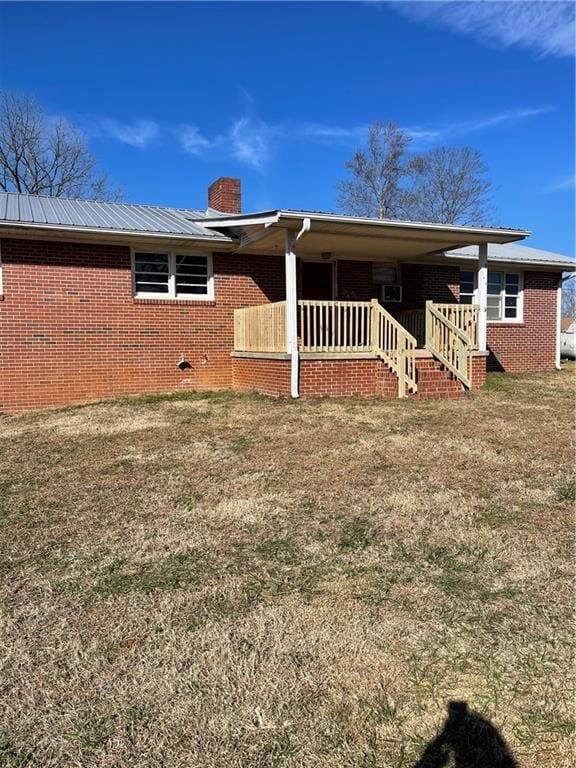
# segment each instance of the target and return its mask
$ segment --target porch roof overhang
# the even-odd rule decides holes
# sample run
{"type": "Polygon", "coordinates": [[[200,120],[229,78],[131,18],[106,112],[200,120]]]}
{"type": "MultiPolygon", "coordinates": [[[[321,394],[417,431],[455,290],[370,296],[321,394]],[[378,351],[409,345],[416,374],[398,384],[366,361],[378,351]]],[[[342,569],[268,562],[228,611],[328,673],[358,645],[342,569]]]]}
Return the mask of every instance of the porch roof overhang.
{"type": "Polygon", "coordinates": [[[237,252],[271,254],[284,253],[286,233],[300,230],[307,218],[310,222],[310,228],[298,244],[298,255],[305,259],[317,259],[328,253],[336,259],[415,261],[425,258],[443,258],[446,251],[451,251],[466,246],[487,243],[508,243],[524,239],[531,233],[524,230],[496,228],[484,228],[403,221],[382,220],[306,211],[274,210],[254,214],[202,219],[203,226],[234,235],[238,241],[237,252]]]}

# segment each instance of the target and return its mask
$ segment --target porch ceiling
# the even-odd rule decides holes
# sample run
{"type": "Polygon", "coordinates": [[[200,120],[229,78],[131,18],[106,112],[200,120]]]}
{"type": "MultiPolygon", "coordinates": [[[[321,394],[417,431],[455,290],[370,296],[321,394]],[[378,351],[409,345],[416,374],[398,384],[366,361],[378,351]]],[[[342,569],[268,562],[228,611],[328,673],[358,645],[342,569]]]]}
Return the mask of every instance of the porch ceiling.
{"type": "Polygon", "coordinates": [[[530,233],[519,230],[472,228],[456,226],[385,221],[299,212],[282,212],[236,221],[236,235],[240,238],[239,252],[284,254],[286,230],[299,230],[305,218],[309,218],[311,222],[310,230],[299,240],[297,248],[298,256],[305,259],[318,259],[322,254],[329,253],[335,258],[382,261],[391,260],[409,261],[421,259],[426,256],[442,257],[444,253],[464,246],[485,243],[506,243],[524,239],[530,233]]]}

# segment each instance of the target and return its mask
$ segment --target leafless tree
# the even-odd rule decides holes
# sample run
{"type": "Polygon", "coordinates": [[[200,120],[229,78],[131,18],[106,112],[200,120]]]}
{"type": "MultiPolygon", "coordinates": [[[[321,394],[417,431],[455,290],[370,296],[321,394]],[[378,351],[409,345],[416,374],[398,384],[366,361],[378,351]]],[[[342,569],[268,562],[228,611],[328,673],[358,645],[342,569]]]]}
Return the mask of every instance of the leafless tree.
{"type": "Polygon", "coordinates": [[[563,281],[562,288],[562,317],[570,317],[576,319],[576,278],[568,278],[563,281]]]}
{"type": "Polygon", "coordinates": [[[342,210],[353,215],[380,218],[397,218],[402,215],[404,195],[402,185],[410,170],[407,155],[410,137],[393,122],[386,123],[376,122],[370,126],[366,150],[357,150],[352,159],[345,164],[352,178],[341,181],[338,186],[339,191],[338,204],[342,210]]]}
{"type": "Polygon", "coordinates": [[[393,123],[385,124],[376,122],[369,128],[366,150],[357,150],[352,159],[345,164],[351,177],[339,183],[338,203],[341,210],[354,215],[395,219],[407,219],[452,224],[482,225],[487,221],[491,212],[490,197],[491,183],[486,177],[486,168],[478,151],[470,148],[440,147],[421,154],[411,154],[409,150],[411,139],[408,133],[393,123]]]}
{"type": "Polygon", "coordinates": [[[2,92],[0,98],[0,190],[40,195],[63,197],[91,197],[102,200],[118,200],[121,196],[120,192],[109,188],[106,176],[97,174],[96,160],[87,148],[82,133],[64,119],[49,120],[33,97],[15,93],[2,92]]]}
{"type": "Polygon", "coordinates": [[[479,152],[469,147],[438,147],[414,158],[412,163],[413,173],[406,203],[406,208],[411,219],[449,224],[473,225],[480,226],[488,222],[492,213],[490,198],[492,183],[486,178],[487,169],[479,152]]]}

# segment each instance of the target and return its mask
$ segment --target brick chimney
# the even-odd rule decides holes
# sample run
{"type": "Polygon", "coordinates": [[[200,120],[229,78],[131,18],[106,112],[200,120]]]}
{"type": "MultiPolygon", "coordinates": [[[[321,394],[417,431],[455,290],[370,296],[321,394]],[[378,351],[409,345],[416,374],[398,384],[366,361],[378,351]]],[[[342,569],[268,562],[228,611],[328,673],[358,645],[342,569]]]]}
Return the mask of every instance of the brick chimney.
{"type": "Polygon", "coordinates": [[[220,212],[234,214],[241,214],[241,182],[238,178],[220,177],[209,186],[208,191],[208,207],[220,212]]]}

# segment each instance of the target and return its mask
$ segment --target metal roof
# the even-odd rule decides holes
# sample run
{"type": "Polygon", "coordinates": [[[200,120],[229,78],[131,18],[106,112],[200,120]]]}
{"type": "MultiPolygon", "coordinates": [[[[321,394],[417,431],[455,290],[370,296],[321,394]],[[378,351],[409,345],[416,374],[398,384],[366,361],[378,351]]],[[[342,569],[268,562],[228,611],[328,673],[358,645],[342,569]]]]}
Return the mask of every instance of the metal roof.
{"type": "Polygon", "coordinates": [[[205,227],[196,220],[207,215],[202,211],[163,207],[51,197],[34,196],[25,194],[1,192],[0,197],[0,222],[4,224],[14,224],[38,226],[47,226],[96,231],[101,230],[135,234],[160,234],[200,238],[230,240],[227,236],[205,227]]]}
{"type": "MultiPolygon", "coordinates": [[[[508,243],[506,244],[488,243],[488,260],[492,262],[517,263],[526,265],[563,267],[564,271],[571,271],[576,269],[576,260],[563,255],[526,246],[508,243]]],[[[471,245],[445,252],[447,257],[468,258],[478,258],[478,246],[471,245]]]]}

